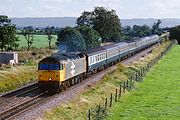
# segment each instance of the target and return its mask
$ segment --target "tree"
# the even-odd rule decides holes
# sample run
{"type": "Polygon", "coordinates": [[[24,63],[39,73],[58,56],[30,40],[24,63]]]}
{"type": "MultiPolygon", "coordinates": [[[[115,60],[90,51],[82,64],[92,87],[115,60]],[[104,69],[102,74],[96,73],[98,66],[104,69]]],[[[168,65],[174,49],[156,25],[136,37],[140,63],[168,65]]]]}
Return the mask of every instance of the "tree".
{"type": "Polygon", "coordinates": [[[48,38],[49,48],[50,50],[52,48],[51,45],[52,40],[55,39],[52,35],[54,27],[46,27],[45,32],[48,38]]]}
{"type": "Polygon", "coordinates": [[[172,28],[171,27],[169,32],[170,34],[170,39],[175,39],[179,42],[177,43],[180,44],[180,25],[172,28]]]}
{"type": "Polygon", "coordinates": [[[92,48],[99,47],[101,42],[101,36],[100,38],[99,33],[92,28],[87,26],[88,25],[83,25],[79,26],[76,28],[82,35],[85,41],[86,49],[91,49],[92,48]]]}
{"type": "Polygon", "coordinates": [[[155,34],[161,35],[162,31],[160,28],[161,20],[158,19],[157,23],[154,23],[152,27],[152,33],[155,34]]]}
{"type": "Polygon", "coordinates": [[[91,18],[92,20],[92,13],[87,11],[84,11],[80,17],[78,19],[77,17],[77,22],[78,26],[83,25],[92,26],[92,23],[93,25],[91,18]]]}
{"type": "Polygon", "coordinates": [[[91,12],[83,12],[81,16],[77,19],[77,22],[78,26],[82,25],[86,25],[90,26],[94,29],[99,33],[103,40],[103,42],[110,41],[116,42],[120,40],[121,34],[121,27],[120,20],[116,14],[115,10],[108,11],[108,10],[103,7],[97,7],[91,12]]]}
{"type": "Polygon", "coordinates": [[[28,27],[24,27],[22,31],[22,33],[25,38],[27,42],[27,51],[29,51],[34,41],[34,39],[33,34],[34,30],[32,26],[26,26],[28,27]]]}
{"type": "Polygon", "coordinates": [[[133,38],[134,36],[135,38],[135,31],[130,27],[132,26],[126,26],[122,27],[122,35],[121,39],[124,40],[132,40],[133,38]]]}
{"type": "Polygon", "coordinates": [[[11,20],[7,18],[9,17],[7,16],[0,15],[0,47],[2,52],[5,48],[5,50],[16,48],[18,47],[18,44],[16,43],[18,40],[18,38],[16,36],[16,29],[15,25],[11,24],[11,20]]]}
{"type": "Polygon", "coordinates": [[[141,26],[137,25],[135,25],[133,26],[134,34],[133,32],[135,38],[136,37],[143,37],[148,36],[152,34],[151,31],[151,29],[146,25],[141,26]]]}
{"type": "Polygon", "coordinates": [[[127,40],[132,40],[133,38],[140,37],[144,37],[152,35],[152,32],[150,31],[152,31],[150,27],[146,25],[141,26],[137,25],[134,25],[132,29],[130,26],[126,26],[122,28],[123,38],[125,38],[127,40]]]}
{"type": "Polygon", "coordinates": [[[56,45],[57,44],[61,52],[63,51],[64,52],[81,51],[86,49],[85,43],[85,39],[84,41],[83,37],[79,31],[74,28],[71,27],[67,27],[63,29],[59,32],[57,41],[56,45]]]}

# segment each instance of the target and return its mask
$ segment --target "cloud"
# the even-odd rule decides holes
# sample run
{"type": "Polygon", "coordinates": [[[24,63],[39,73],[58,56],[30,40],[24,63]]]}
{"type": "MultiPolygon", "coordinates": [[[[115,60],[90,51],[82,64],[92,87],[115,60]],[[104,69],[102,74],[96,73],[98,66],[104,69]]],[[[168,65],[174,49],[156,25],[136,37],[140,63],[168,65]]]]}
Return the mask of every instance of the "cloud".
{"type": "Polygon", "coordinates": [[[152,19],[152,17],[157,18],[169,18],[169,17],[171,18],[180,17],[180,15],[178,14],[180,11],[180,6],[179,8],[180,1],[176,0],[171,0],[171,2],[168,0],[155,0],[146,6],[141,8],[140,11],[144,11],[140,13],[139,13],[138,17],[143,16],[147,18],[151,17],[152,19]]]}
{"type": "Polygon", "coordinates": [[[6,14],[11,17],[44,17],[49,16],[47,17],[53,16],[51,17],[70,16],[74,16],[78,17],[83,11],[89,11],[93,10],[95,6],[103,6],[110,10],[110,9],[114,9],[118,15],[122,18],[151,18],[156,17],[154,18],[175,17],[179,17],[180,19],[180,6],[179,8],[180,1],[178,0],[147,0],[149,1],[141,0],[90,0],[1,0],[0,9],[0,14],[6,14]]]}

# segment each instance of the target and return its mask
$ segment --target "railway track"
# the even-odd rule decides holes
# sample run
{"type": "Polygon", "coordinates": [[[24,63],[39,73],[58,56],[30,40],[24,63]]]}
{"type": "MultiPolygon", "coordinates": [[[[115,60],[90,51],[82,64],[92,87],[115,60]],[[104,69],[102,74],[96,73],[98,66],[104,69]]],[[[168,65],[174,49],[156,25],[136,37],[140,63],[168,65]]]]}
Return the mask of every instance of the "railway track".
{"type": "Polygon", "coordinates": [[[23,88],[17,90],[6,94],[1,96],[0,99],[0,105],[1,103],[0,112],[0,120],[3,120],[9,118],[25,109],[36,103],[38,103],[38,101],[42,101],[43,98],[44,100],[43,96],[45,96],[43,92],[42,94],[38,88],[37,83],[34,84],[32,84],[23,88]]]}
{"type": "Polygon", "coordinates": [[[8,98],[22,93],[23,92],[28,90],[32,88],[38,87],[37,81],[36,83],[33,83],[23,87],[24,88],[20,88],[5,94],[1,96],[0,95],[0,100],[2,100],[2,98],[8,98]]]}
{"type": "MultiPolygon", "coordinates": [[[[14,91],[1,96],[0,99],[0,105],[1,103],[0,112],[0,120],[8,119],[12,119],[22,113],[29,109],[34,107],[46,101],[47,101],[52,98],[49,95],[42,93],[41,92],[38,88],[38,84],[36,83],[30,85],[20,89],[14,91]]],[[[153,48],[151,47],[137,54],[141,54],[139,56],[146,54],[153,48]]],[[[128,60],[130,59],[136,59],[134,58],[136,55],[131,57],[126,60],[123,60],[122,63],[126,64],[131,61],[128,60]],[[126,62],[127,61],[129,62],[126,62]]]]}

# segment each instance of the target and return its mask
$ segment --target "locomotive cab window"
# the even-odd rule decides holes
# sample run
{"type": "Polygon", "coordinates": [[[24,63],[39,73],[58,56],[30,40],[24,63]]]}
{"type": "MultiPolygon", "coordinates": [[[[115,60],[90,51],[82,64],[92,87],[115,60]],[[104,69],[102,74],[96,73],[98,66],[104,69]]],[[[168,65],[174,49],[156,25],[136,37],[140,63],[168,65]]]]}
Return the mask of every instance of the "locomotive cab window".
{"type": "Polygon", "coordinates": [[[40,63],[38,68],[40,69],[38,70],[59,70],[60,68],[59,63],[40,63]]]}
{"type": "Polygon", "coordinates": [[[49,64],[49,70],[59,70],[59,64],[55,63],[55,64],[50,63],[52,64],[49,64]]]}

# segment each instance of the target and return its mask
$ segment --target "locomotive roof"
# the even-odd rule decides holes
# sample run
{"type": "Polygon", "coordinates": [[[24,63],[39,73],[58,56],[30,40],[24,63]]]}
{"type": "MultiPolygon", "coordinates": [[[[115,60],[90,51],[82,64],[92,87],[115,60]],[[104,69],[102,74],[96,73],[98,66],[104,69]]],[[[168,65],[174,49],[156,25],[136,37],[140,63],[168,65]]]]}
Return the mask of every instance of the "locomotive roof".
{"type": "Polygon", "coordinates": [[[79,53],[56,53],[51,56],[45,58],[40,61],[41,62],[54,62],[65,61],[69,59],[76,59],[80,58],[79,53]]]}

